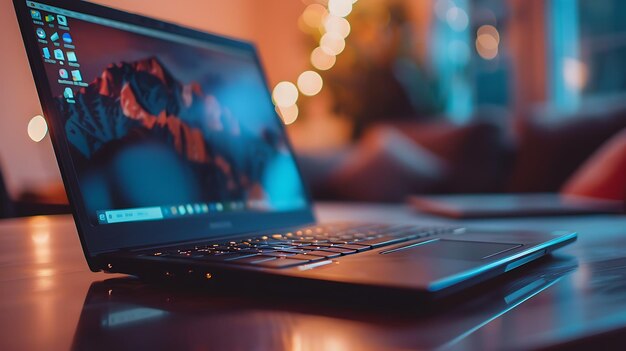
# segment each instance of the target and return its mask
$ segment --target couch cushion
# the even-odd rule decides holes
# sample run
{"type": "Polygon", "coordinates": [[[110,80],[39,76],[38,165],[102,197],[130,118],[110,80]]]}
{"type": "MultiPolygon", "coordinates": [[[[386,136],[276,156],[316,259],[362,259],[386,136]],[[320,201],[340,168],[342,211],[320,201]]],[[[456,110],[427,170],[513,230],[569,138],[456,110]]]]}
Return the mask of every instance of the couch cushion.
{"type": "Polygon", "coordinates": [[[524,119],[517,125],[518,149],[517,155],[507,190],[511,192],[557,192],[573,172],[607,140],[621,130],[626,127],[626,104],[621,103],[599,105],[595,104],[588,105],[584,110],[574,114],[539,113],[524,119]]]}
{"type": "Polygon", "coordinates": [[[415,124],[407,124],[397,127],[401,130],[415,142],[439,157],[449,165],[449,170],[441,188],[436,192],[456,193],[497,192],[502,190],[511,168],[512,152],[510,141],[502,127],[490,121],[481,120],[464,125],[457,125],[447,122],[438,122],[415,124]]]}

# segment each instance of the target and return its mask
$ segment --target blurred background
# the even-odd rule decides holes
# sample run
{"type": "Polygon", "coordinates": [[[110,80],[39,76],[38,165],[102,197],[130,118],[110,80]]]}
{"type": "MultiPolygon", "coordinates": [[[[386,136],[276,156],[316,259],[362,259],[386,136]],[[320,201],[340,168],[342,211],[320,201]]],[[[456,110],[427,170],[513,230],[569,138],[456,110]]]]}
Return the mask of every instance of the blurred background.
{"type": "MultiPolygon", "coordinates": [[[[530,192],[557,192],[624,200],[626,181],[626,24],[621,17],[626,11],[626,2],[619,0],[235,0],[226,1],[98,0],[102,4],[217,33],[256,42],[267,73],[274,103],[287,129],[314,197],[323,200],[370,201],[403,201],[408,194],[530,192]]],[[[0,18],[2,53],[0,96],[0,165],[3,172],[4,196],[12,200],[14,215],[67,210],[60,177],[41,110],[10,0],[0,0],[0,18]]]]}

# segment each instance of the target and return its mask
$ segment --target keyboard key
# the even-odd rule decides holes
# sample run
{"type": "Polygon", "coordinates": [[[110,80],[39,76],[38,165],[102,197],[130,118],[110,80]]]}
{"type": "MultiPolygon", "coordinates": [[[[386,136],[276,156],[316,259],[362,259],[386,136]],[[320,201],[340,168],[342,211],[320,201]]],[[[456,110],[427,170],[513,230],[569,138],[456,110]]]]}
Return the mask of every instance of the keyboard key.
{"type": "Polygon", "coordinates": [[[229,261],[235,259],[256,256],[256,254],[249,254],[229,253],[225,253],[221,254],[205,255],[201,257],[195,257],[194,259],[202,260],[217,261],[229,261]]]}
{"type": "MultiPolygon", "coordinates": [[[[236,252],[246,254],[254,254],[261,253],[261,251],[260,249],[252,248],[248,248],[246,249],[242,249],[234,251],[236,252]]],[[[274,251],[276,250],[271,250],[274,251]]]]}
{"type": "Polygon", "coordinates": [[[301,245],[309,245],[315,243],[315,240],[296,240],[292,242],[294,243],[292,244],[301,245]]]}
{"type": "Polygon", "coordinates": [[[298,247],[299,249],[310,250],[317,250],[322,248],[321,246],[315,245],[308,245],[306,246],[302,246],[298,247]]]}
{"type": "Polygon", "coordinates": [[[335,246],[331,243],[329,242],[319,243],[320,242],[313,244],[313,246],[320,247],[328,247],[335,246]]]}
{"type": "Polygon", "coordinates": [[[297,255],[294,253],[282,252],[278,251],[276,252],[274,252],[264,253],[265,256],[282,257],[287,257],[297,255]]]}
{"type": "Polygon", "coordinates": [[[329,243],[336,245],[347,244],[351,242],[347,240],[343,240],[336,238],[329,240],[329,243]]]}
{"type": "Polygon", "coordinates": [[[384,246],[402,242],[408,240],[408,238],[404,237],[386,236],[382,236],[382,237],[360,241],[355,242],[354,244],[371,246],[372,248],[376,248],[384,246]]]}
{"type": "Polygon", "coordinates": [[[307,262],[305,261],[288,258],[281,258],[277,259],[266,261],[259,262],[255,264],[255,266],[259,266],[267,268],[284,268],[291,267],[304,264],[307,262]]]}
{"type": "Polygon", "coordinates": [[[317,256],[306,254],[296,254],[298,255],[290,256],[288,257],[291,259],[296,259],[300,260],[313,262],[314,261],[324,260],[326,258],[322,256],[317,256]]]}
{"type": "Polygon", "coordinates": [[[312,248],[306,249],[299,247],[297,248],[290,248],[282,249],[279,251],[298,253],[306,253],[317,250],[312,248]]]}
{"type": "Polygon", "coordinates": [[[321,257],[331,258],[338,257],[342,255],[339,253],[332,252],[326,251],[317,250],[315,251],[311,251],[306,253],[306,255],[323,256],[321,257]]]}
{"type": "Polygon", "coordinates": [[[216,245],[212,247],[213,249],[218,250],[228,251],[232,248],[230,246],[224,245],[216,245]]]}
{"type": "Polygon", "coordinates": [[[239,258],[230,260],[228,261],[231,262],[243,264],[257,264],[263,262],[277,259],[277,257],[259,255],[255,255],[255,256],[239,258]]]}
{"type": "Polygon", "coordinates": [[[352,254],[357,252],[357,250],[348,249],[344,248],[334,247],[324,247],[320,248],[321,251],[325,251],[339,253],[346,255],[348,254],[352,254]]]}
{"type": "Polygon", "coordinates": [[[370,248],[370,247],[365,245],[351,244],[338,244],[340,245],[336,245],[333,247],[355,250],[359,252],[363,251],[371,249],[370,248]]]}

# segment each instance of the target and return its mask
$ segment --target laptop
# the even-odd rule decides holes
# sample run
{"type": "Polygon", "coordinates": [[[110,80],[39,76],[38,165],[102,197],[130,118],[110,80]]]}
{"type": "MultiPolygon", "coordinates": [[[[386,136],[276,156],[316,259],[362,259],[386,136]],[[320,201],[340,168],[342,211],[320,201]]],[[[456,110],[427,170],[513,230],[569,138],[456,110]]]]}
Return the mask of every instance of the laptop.
{"type": "Polygon", "coordinates": [[[605,214],[619,214],[624,212],[624,201],[599,199],[572,195],[565,195],[554,193],[528,193],[526,194],[495,194],[453,195],[409,196],[408,201],[411,206],[420,212],[458,219],[509,217],[547,216],[605,214]]]}
{"type": "Polygon", "coordinates": [[[147,280],[170,281],[198,284],[263,284],[320,289],[351,289],[359,293],[404,293],[414,297],[444,296],[523,265],[576,240],[576,232],[482,231],[453,226],[423,226],[398,223],[316,223],[309,196],[284,129],[274,108],[256,48],[250,43],[203,32],[81,1],[14,0],[18,21],[86,260],[91,270],[134,275],[147,280]]]}

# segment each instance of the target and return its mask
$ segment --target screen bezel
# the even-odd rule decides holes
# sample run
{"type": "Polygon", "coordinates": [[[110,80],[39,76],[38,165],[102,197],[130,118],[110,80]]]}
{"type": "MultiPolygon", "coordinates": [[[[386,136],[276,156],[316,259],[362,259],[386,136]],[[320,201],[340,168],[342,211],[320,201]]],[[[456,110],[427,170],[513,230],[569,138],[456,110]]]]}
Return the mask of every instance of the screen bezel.
{"type": "MultiPolygon", "coordinates": [[[[48,78],[45,72],[45,63],[39,56],[39,49],[26,0],[13,0],[26,50],[44,115],[47,122],[51,138],[82,246],[90,268],[95,271],[102,269],[101,263],[96,259],[97,255],[122,249],[129,249],[232,236],[313,223],[315,219],[312,208],[311,196],[303,180],[303,184],[306,206],[300,210],[268,213],[234,212],[216,215],[216,221],[209,220],[207,216],[192,217],[185,219],[123,223],[104,225],[95,225],[91,222],[81,195],[77,174],[73,166],[70,151],[70,146],[65,134],[63,119],[55,105],[48,78]]],[[[258,65],[264,84],[268,87],[266,76],[255,46],[251,43],[208,33],[166,22],[82,1],[58,0],[35,0],[35,2],[77,12],[197,39],[211,43],[241,50],[248,50],[258,65]]],[[[278,123],[287,140],[289,151],[294,157],[300,178],[303,179],[290,142],[279,116],[275,114],[278,123]]],[[[267,98],[271,99],[270,90],[266,88],[267,98]]]]}

